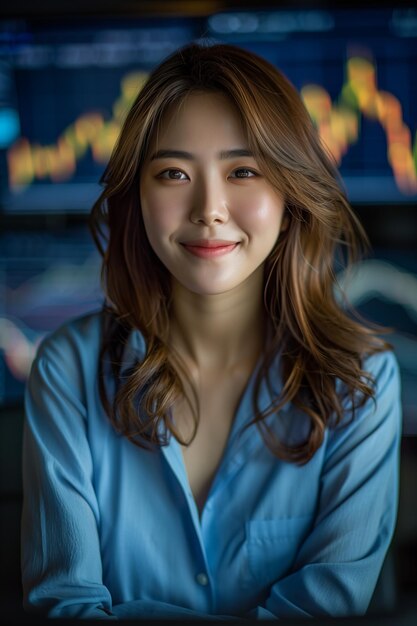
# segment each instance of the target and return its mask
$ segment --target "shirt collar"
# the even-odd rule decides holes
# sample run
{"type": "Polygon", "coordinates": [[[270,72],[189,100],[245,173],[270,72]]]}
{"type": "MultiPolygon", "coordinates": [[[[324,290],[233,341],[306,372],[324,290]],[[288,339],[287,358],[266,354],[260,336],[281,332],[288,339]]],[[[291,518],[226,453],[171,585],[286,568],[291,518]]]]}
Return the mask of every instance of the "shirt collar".
{"type": "MultiPolygon", "coordinates": [[[[130,331],[130,332],[126,340],[125,346],[122,355],[122,363],[120,373],[124,375],[136,364],[142,360],[143,360],[146,354],[146,342],[142,333],[139,329],[135,328],[130,331]]],[[[280,350],[273,360],[273,365],[271,369],[276,370],[281,357],[280,350]]],[[[275,377],[274,391],[276,391],[276,384],[278,383],[278,391],[283,387],[280,379],[278,382],[275,377]]],[[[255,370],[257,371],[260,364],[260,360],[258,360],[255,370]]]]}
{"type": "MultiPolygon", "coordinates": [[[[265,420],[270,429],[280,436],[281,440],[294,443],[304,439],[310,426],[305,414],[295,409],[291,403],[287,402],[279,411],[282,419],[277,419],[277,413],[270,414],[265,420]]],[[[121,377],[127,377],[134,366],[145,358],[146,352],[146,342],[142,333],[137,329],[133,329],[128,335],[122,357],[122,363],[120,373],[121,377]]],[[[261,411],[267,409],[282,390],[282,380],[280,372],[281,350],[273,358],[269,371],[270,387],[266,383],[265,377],[262,379],[259,398],[261,411]]],[[[255,378],[261,362],[260,358],[249,380],[241,401],[241,405],[231,432],[231,441],[240,433],[240,429],[247,423],[253,419],[252,402],[252,395],[255,378]]],[[[164,433],[164,425],[161,421],[158,432],[164,433]]],[[[252,437],[250,428],[247,432],[247,436],[252,437]]]]}
{"type": "MultiPolygon", "coordinates": [[[[122,356],[122,363],[120,373],[121,377],[127,377],[134,366],[145,358],[146,352],[146,342],[144,337],[139,329],[132,329],[127,338],[124,350],[122,356]]],[[[282,381],[280,371],[281,351],[279,351],[274,358],[270,367],[270,373],[271,393],[267,392],[270,400],[280,394],[282,387],[282,381]]],[[[248,382],[248,386],[252,387],[256,374],[260,366],[260,358],[248,382]]],[[[287,411],[290,405],[288,402],[280,411],[287,411]]],[[[265,379],[262,384],[266,385],[265,379]]],[[[263,392],[266,393],[266,387],[263,392]]]]}

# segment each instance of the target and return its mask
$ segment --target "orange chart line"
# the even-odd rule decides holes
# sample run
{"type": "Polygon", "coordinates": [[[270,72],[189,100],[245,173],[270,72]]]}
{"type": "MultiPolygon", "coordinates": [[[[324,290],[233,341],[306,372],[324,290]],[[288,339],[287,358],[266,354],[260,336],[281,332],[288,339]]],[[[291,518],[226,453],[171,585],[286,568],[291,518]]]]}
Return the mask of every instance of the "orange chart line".
{"type": "Polygon", "coordinates": [[[375,66],[368,60],[361,57],[353,56],[348,59],[346,71],[346,79],[337,103],[333,104],[327,91],[317,85],[307,85],[300,91],[303,101],[318,130],[322,140],[339,165],[350,145],[357,142],[360,135],[360,124],[362,116],[375,120],[383,127],[387,140],[387,160],[392,169],[396,183],[401,192],[407,195],[417,193],[417,134],[412,148],[411,131],[404,122],[401,103],[393,94],[378,89],[375,66]]]}
{"type": "MultiPolygon", "coordinates": [[[[406,195],[417,193],[417,134],[412,148],[411,132],[403,119],[401,103],[393,94],[378,89],[375,66],[365,58],[353,56],[348,59],[346,67],[346,78],[337,102],[333,104],[329,93],[322,87],[314,84],[306,85],[301,91],[301,96],[323,142],[339,165],[349,146],[359,141],[362,116],[375,120],[382,126],[387,138],[387,158],[399,190],[406,195]]],[[[69,180],[75,174],[77,161],[90,149],[94,160],[99,163],[106,164],[119,133],[126,114],[147,77],[147,73],[135,72],[124,77],[121,84],[121,93],[113,107],[113,117],[107,122],[100,112],[91,112],[84,114],[63,131],[55,144],[44,146],[32,144],[25,138],[19,138],[7,153],[9,180],[9,187],[16,192],[24,189],[36,180],[48,178],[54,182],[69,180]]]]}
{"type": "Polygon", "coordinates": [[[9,150],[7,154],[9,186],[13,191],[18,192],[24,189],[35,181],[48,178],[54,182],[62,182],[70,179],[75,174],[77,161],[83,158],[89,148],[94,160],[99,163],[106,164],[119,134],[125,116],[141,87],[147,79],[147,74],[136,72],[125,76],[121,83],[121,93],[113,106],[113,116],[110,120],[106,121],[100,112],[89,112],[82,115],[63,131],[55,144],[47,145],[31,144],[28,139],[23,137],[18,139],[9,150]]]}

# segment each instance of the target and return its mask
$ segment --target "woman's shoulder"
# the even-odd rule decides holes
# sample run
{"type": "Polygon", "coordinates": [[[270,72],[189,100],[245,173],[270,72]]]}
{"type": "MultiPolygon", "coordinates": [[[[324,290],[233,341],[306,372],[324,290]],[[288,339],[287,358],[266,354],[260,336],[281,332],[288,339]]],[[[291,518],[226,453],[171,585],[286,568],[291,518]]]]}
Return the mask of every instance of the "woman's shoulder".
{"type": "Polygon", "coordinates": [[[384,389],[387,385],[394,384],[398,385],[400,377],[400,370],[398,361],[395,353],[391,350],[386,350],[384,351],[374,353],[365,357],[362,368],[366,372],[370,374],[374,378],[376,395],[384,389]]]}
{"type": "Polygon", "coordinates": [[[88,395],[94,387],[97,375],[97,369],[100,349],[102,311],[93,311],[66,320],[54,330],[49,332],[42,338],[32,362],[26,385],[26,412],[33,417],[37,413],[36,404],[48,406],[58,400],[68,406],[76,407],[83,412],[86,404],[88,395]]]}
{"type": "Polygon", "coordinates": [[[102,310],[96,310],[73,317],[66,320],[55,329],[47,333],[40,342],[36,351],[35,360],[54,360],[58,358],[60,362],[69,364],[69,361],[90,359],[98,357],[101,339],[102,310]]]}
{"type": "MultiPolygon", "coordinates": [[[[351,405],[351,399],[347,401],[346,419],[339,424],[343,431],[345,426],[347,431],[356,431],[365,433],[380,429],[393,433],[401,428],[401,415],[402,417],[400,370],[396,356],[393,351],[387,350],[369,355],[364,358],[362,364],[362,371],[371,377],[371,384],[374,392],[373,397],[369,397],[356,408],[352,420],[351,405]]],[[[370,383],[369,378],[365,382],[370,383]]],[[[336,427],[336,433],[340,429],[336,427]]]]}
{"type": "MultiPolygon", "coordinates": [[[[373,387],[374,393],[374,398],[378,397],[382,391],[392,384],[398,385],[400,377],[400,370],[397,358],[395,354],[392,350],[387,350],[376,352],[362,356],[361,360],[362,380],[373,387]]],[[[336,383],[336,391],[343,394],[345,386],[341,380],[337,378],[336,383]]]]}

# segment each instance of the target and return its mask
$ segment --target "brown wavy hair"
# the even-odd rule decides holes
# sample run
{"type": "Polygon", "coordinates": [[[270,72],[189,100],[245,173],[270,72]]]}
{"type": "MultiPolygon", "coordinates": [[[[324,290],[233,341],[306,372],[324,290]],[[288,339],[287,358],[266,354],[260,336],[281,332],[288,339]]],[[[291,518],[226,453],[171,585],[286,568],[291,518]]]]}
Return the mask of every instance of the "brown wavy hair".
{"type": "Polygon", "coordinates": [[[179,397],[187,399],[179,372],[187,372],[186,366],[173,353],[168,342],[170,318],[171,276],[149,245],[141,213],[139,187],[141,169],[162,119],[169,107],[178,106],[192,92],[221,92],[238,107],[250,147],[263,174],[274,188],[284,196],[289,226],[279,237],[264,265],[264,306],[269,333],[255,381],[253,400],[253,419],[246,427],[257,424],[267,446],[277,457],[301,464],[307,462],[321,445],[326,426],[333,427],[346,417],[347,405],[354,420],[355,410],[375,394],[373,377],[362,369],[364,356],[392,348],[376,334],[381,329],[362,320],[344,300],[336,296],[336,264],[348,267],[369,247],[366,234],[348,202],[334,161],[324,146],[296,89],[282,73],[261,57],[232,45],[192,43],[172,54],[153,71],[139,93],[127,116],[102,179],[103,191],[91,209],[89,225],[94,240],[103,258],[101,276],[105,297],[103,306],[102,342],[98,365],[100,396],[107,414],[116,429],[138,446],[149,449],[168,444],[168,430],[185,446],[195,437],[199,420],[198,410],[193,412],[195,427],[192,439],[183,442],[170,417],[170,409],[179,397]],[[305,412],[311,423],[306,441],[291,446],[273,436],[263,419],[278,411],[288,402],[305,412]],[[147,353],[124,377],[120,375],[122,352],[131,329],[138,329],[144,337],[147,353]],[[281,353],[279,374],[283,382],[282,390],[265,412],[258,409],[259,390],[263,377],[269,382],[270,370],[277,353],[281,353]],[[116,384],[113,400],[109,399],[105,383],[106,357],[116,384]],[[160,433],[161,420],[166,425],[160,433]],[[342,384],[338,391],[337,378],[342,384]]]}

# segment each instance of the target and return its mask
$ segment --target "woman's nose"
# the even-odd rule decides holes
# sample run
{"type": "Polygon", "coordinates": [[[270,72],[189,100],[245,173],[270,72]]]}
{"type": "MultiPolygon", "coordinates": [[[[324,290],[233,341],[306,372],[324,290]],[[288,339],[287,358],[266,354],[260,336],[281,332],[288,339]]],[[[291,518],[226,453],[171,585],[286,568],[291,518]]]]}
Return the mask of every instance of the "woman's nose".
{"type": "Polygon", "coordinates": [[[193,198],[193,204],[190,213],[190,220],[194,223],[203,223],[206,225],[210,225],[214,223],[226,223],[229,217],[229,212],[227,206],[227,200],[225,196],[225,190],[219,181],[213,182],[199,185],[193,198]]]}

